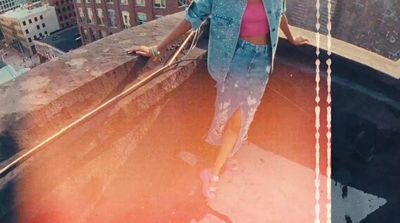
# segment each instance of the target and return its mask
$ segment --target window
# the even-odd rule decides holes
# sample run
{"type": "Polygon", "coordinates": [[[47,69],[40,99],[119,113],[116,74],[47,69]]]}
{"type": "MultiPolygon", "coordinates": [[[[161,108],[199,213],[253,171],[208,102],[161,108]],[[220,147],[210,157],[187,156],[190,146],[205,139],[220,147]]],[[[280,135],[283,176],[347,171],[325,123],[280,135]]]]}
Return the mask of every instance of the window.
{"type": "Polygon", "coordinates": [[[128,0],[121,0],[121,4],[124,5],[128,5],[128,0]]]}
{"type": "Polygon", "coordinates": [[[111,27],[115,27],[117,26],[116,22],[116,18],[115,11],[112,9],[108,9],[108,11],[109,23],[111,27]]]}
{"type": "Polygon", "coordinates": [[[113,3],[113,0],[106,0],[106,3],[113,3]]]}
{"type": "Polygon", "coordinates": [[[43,24],[42,22],[42,27],[46,27],[44,22],[43,24]]]}
{"type": "Polygon", "coordinates": [[[40,14],[40,19],[43,20],[43,16],[41,15],[40,14]]]}
{"type": "Polygon", "coordinates": [[[40,26],[38,25],[36,26],[38,30],[40,30],[40,26]]]}
{"type": "Polygon", "coordinates": [[[86,3],[91,3],[91,0],[86,0],[86,3]]]}
{"type": "Polygon", "coordinates": [[[43,34],[41,33],[38,34],[40,35],[38,36],[43,37],[43,34]]]}
{"type": "Polygon", "coordinates": [[[83,39],[86,40],[88,39],[88,32],[85,28],[83,31],[83,39]]]}
{"type": "Polygon", "coordinates": [[[92,23],[93,21],[93,13],[91,8],[87,8],[88,18],[88,23],[92,23]]]}
{"type": "Polygon", "coordinates": [[[32,53],[35,54],[36,54],[36,50],[35,46],[31,46],[32,53]]]}
{"type": "Polygon", "coordinates": [[[37,36],[35,34],[34,37],[35,41],[37,38],[37,36]]]}
{"type": "Polygon", "coordinates": [[[22,23],[24,27],[26,25],[26,21],[24,21],[22,23]]]}
{"type": "Polygon", "coordinates": [[[27,28],[25,31],[26,34],[29,34],[29,30],[27,28]]]}
{"type": "Polygon", "coordinates": [[[63,21],[63,17],[61,16],[59,16],[59,21],[63,21]]]}
{"type": "Polygon", "coordinates": [[[85,17],[83,11],[83,9],[82,8],[78,8],[79,13],[79,17],[82,22],[85,17]]]}
{"type": "Polygon", "coordinates": [[[137,19],[139,24],[141,24],[147,21],[147,15],[144,13],[138,12],[137,15],[137,19]]]}
{"type": "Polygon", "coordinates": [[[99,21],[98,21],[100,25],[104,25],[103,16],[104,18],[103,13],[103,12],[101,8],[97,8],[97,16],[99,21]]]}
{"type": "Polygon", "coordinates": [[[39,21],[38,20],[37,17],[34,17],[35,22],[39,21]]]}
{"type": "Polygon", "coordinates": [[[100,31],[102,32],[100,32],[102,37],[106,37],[107,36],[107,32],[103,30],[100,31]]]}
{"type": "Polygon", "coordinates": [[[123,19],[124,27],[127,28],[131,27],[130,22],[130,15],[128,11],[122,11],[122,15],[123,19]]]}
{"type": "Polygon", "coordinates": [[[64,6],[62,9],[63,12],[66,12],[66,8],[64,6]]]}
{"type": "Polygon", "coordinates": [[[28,41],[31,42],[32,42],[32,40],[29,36],[28,41]]]}
{"type": "Polygon", "coordinates": [[[136,6],[145,6],[145,0],[136,0],[136,6]]]}
{"type": "Polygon", "coordinates": [[[47,35],[49,33],[46,31],[43,32],[47,35]]]}
{"type": "Polygon", "coordinates": [[[32,20],[31,19],[28,20],[30,25],[31,23],[32,25],[32,20]]]}
{"type": "Polygon", "coordinates": [[[178,0],[178,7],[184,7],[189,5],[191,3],[187,0],[178,0]]]}
{"type": "Polygon", "coordinates": [[[71,9],[70,6],[67,6],[67,10],[70,10],[71,9]]]}
{"type": "Polygon", "coordinates": [[[89,34],[90,32],[93,41],[95,41],[97,38],[96,33],[91,29],[89,29],[89,34]]]}
{"type": "Polygon", "coordinates": [[[165,8],[166,6],[166,0],[154,0],[154,7],[157,8],[165,8]]]}
{"type": "Polygon", "coordinates": [[[64,15],[64,19],[67,20],[68,18],[68,16],[66,15],[64,15]]]}

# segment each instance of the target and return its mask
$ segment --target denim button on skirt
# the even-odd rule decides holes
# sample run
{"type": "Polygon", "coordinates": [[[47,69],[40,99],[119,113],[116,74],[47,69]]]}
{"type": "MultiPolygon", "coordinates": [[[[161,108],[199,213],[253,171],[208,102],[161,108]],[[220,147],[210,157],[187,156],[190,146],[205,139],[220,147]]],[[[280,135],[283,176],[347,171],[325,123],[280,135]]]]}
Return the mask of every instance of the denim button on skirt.
{"type": "Polygon", "coordinates": [[[243,142],[247,140],[248,130],[263,96],[269,77],[271,66],[271,48],[270,44],[262,45],[258,45],[239,39],[229,70],[225,80],[216,84],[217,94],[215,104],[215,111],[212,123],[205,140],[208,143],[214,145],[220,145],[222,141],[222,134],[227,122],[237,109],[241,109],[241,127],[239,135],[231,154],[234,155],[240,148],[243,142]]]}

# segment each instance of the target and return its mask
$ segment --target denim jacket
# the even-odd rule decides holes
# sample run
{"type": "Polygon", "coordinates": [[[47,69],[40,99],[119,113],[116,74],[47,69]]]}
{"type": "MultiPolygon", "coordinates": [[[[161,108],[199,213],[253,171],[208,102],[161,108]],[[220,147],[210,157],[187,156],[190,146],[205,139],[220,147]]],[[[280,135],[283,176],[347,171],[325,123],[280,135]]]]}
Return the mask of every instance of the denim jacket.
{"type": "MultiPolygon", "coordinates": [[[[210,28],[208,49],[208,53],[207,57],[208,61],[207,65],[210,75],[218,82],[224,81],[228,71],[236,47],[240,32],[240,28],[242,19],[248,0],[192,0],[191,4],[185,9],[185,19],[189,21],[192,26],[192,30],[196,30],[201,24],[203,20],[210,16],[210,28]]],[[[286,0],[262,0],[268,19],[272,52],[271,61],[271,72],[279,38],[278,34],[281,18],[281,17],[286,10],[286,0]]]]}

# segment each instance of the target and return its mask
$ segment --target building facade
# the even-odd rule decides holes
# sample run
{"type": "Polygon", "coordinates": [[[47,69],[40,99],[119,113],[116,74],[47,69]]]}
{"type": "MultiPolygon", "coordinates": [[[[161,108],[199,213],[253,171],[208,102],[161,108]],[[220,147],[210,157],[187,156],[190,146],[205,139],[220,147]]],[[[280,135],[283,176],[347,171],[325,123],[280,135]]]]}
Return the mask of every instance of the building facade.
{"type": "Polygon", "coordinates": [[[10,10],[12,10],[19,7],[22,4],[24,4],[28,1],[24,0],[0,0],[0,14],[10,10]]]}
{"type": "Polygon", "coordinates": [[[50,6],[54,6],[56,11],[58,21],[61,28],[77,25],[75,8],[73,0],[46,0],[44,1],[50,5],[50,6]]]}
{"type": "Polygon", "coordinates": [[[46,5],[41,6],[31,6],[18,8],[14,10],[4,13],[0,15],[0,25],[3,31],[4,36],[6,42],[16,48],[19,52],[30,55],[36,54],[36,50],[33,41],[34,40],[43,38],[48,35],[52,32],[57,30],[60,28],[58,22],[56,14],[54,7],[46,5]]]}
{"type": "Polygon", "coordinates": [[[76,11],[78,24],[84,45],[96,40],[130,27],[170,14],[183,10],[185,5],[190,2],[187,0],[74,0],[76,5],[76,11]]]}

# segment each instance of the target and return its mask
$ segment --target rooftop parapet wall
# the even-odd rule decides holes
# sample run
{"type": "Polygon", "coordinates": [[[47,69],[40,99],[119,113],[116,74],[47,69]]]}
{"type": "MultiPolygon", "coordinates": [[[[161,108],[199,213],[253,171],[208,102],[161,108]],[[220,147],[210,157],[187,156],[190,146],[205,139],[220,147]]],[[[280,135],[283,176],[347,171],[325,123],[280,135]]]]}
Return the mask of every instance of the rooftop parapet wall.
{"type": "MultiPolygon", "coordinates": [[[[18,146],[18,151],[36,145],[44,139],[120,92],[129,85],[143,78],[149,72],[139,72],[141,67],[145,64],[143,71],[148,71],[160,66],[160,62],[148,61],[144,58],[125,54],[125,49],[134,45],[147,45],[159,43],[177,23],[184,16],[181,12],[129,29],[97,41],[65,54],[54,60],[38,66],[16,80],[0,86],[0,133],[0,158],[5,159],[11,156],[4,157],[8,146],[7,139],[12,138],[18,146]]],[[[174,70],[175,76],[168,75],[169,81],[161,82],[157,90],[152,89],[147,97],[143,97],[142,101],[136,102],[136,106],[130,106],[133,112],[139,112],[134,109],[142,110],[149,106],[173,88],[178,86],[196,65],[194,61],[189,61],[186,65],[174,70]],[[181,74],[183,71],[186,75],[181,74]]],[[[174,43],[163,54],[162,61],[170,55],[179,44],[174,43]]]]}
{"type": "MultiPolygon", "coordinates": [[[[31,147],[37,144],[47,137],[120,92],[130,84],[145,77],[139,74],[137,69],[147,62],[141,57],[126,55],[125,49],[134,45],[147,45],[159,43],[183,17],[183,12],[181,12],[140,25],[105,38],[63,55],[53,61],[42,64],[16,80],[0,86],[0,161],[10,157],[9,152],[4,153],[10,146],[15,144],[18,150],[31,147]],[[14,143],[9,142],[9,138],[13,139],[14,143]]],[[[178,76],[182,74],[178,72],[157,89],[152,89],[153,96],[149,96],[150,99],[157,99],[184,80],[185,74],[180,80],[178,76]]],[[[357,58],[353,55],[344,56],[365,64],[373,57],[363,58],[357,58]]],[[[394,63],[387,67],[379,69],[374,65],[375,69],[382,70],[389,74],[393,72],[396,64],[394,63]]],[[[312,41],[313,32],[307,32],[298,28],[294,28],[295,34],[304,34],[309,36],[312,41]]],[[[145,108],[140,103],[150,105],[149,100],[144,99],[135,107],[142,112],[145,108]]],[[[164,59],[169,56],[178,45],[174,43],[164,55],[164,59]]],[[[160,65],[160,63],[148,62],[146,68],[148,70],[160,65]]],[[[350,50],[343,51],[348,46],[332,50],[341,55],[350,50]]],[[[179,70],[186,74],[190,73],[190,68],[186,71],[179,70]]],[[[190,61],[191,65],[197,64],[190,61]]],[[[335,46],[340,44],[334,42],[335,46]]]]}
{"type": "MultiPolygon", "coordinates": [[[[397,61],[400,57],[400,1],[386,0],[368,0],[358,1],[332,0],[331,16],[332,26],[331,32],[333,37],[353,44],[379,54],[392,60],[397,61]]],[[[316,2],[313,0],[302,1],[304,0],[287,0],[287,11],[289,23],[297,27],[306,29],[316,33],[316,2]]],[[[328,17],[327,0],[320,0],[321,4],[320,11],[321,15],[320,20],[321,27],[320,31],[325,34],[327,33],[326,25],[328,21],[328,17]]]]}

